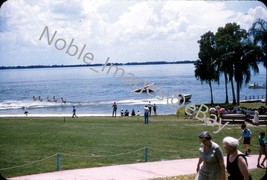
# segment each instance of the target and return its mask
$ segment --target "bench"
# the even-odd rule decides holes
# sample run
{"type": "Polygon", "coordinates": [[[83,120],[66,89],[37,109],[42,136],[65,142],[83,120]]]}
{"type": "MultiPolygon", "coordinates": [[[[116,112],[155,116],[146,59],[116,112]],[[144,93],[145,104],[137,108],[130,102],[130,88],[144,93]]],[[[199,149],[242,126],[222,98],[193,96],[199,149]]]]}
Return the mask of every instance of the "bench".
{"type": "Polygon", "coordinates": [[[246,115],[244,114],[223,114],[221,117],[221,123],[223,124],[227,122],[234,124],[241,124],[245,123],[246,117],[246,115]]]}
{"type": "MultiPolygon", "coordinates": [[[[267,124],[267,115],[259,115],[259,124],[267,124]]],[[[247,118],[248,122],[253,123],[253,120],[254,116],[252,115],[250,115],[248,119],[247,118]]]]}

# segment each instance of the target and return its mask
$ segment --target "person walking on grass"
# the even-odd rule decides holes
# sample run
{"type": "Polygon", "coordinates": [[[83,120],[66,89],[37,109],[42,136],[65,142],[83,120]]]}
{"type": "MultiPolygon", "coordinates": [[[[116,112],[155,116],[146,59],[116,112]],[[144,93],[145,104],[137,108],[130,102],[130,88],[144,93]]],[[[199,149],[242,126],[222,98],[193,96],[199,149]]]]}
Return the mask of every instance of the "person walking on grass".
{"type": "Polygon", "coordinates": [[[73,112],[72,110],[73,113],[72,118],[76,117],[77,119],[78,117],[76,114],[76,109],[74,105],[73,107],[73,112]]]}
{"type": "Polygon", "coordinates": [[[201,143],[199,150],[199,159],[197,165],[197,170],[196,168],[197,174],[195,180],[225,180],[225,167],[223,153],[220,147],[217,143],[213,142],[211,136],[208,131],[204,131],[200,133],[199,138],[199,139],[201,143]],[[203,161],[203,165],[200,167],[202,163],[203,161]]]}
{"type": "Polygon", "coordinates": [[[242,124],[241,127],[242,130],[241,135],[239,139],[239,142],[243,137],[243,143],[245,151],[244,155],[245,154],[247,157],[250,154],[251,150],[249,148],[250,143],[251,145],[252,133],[246,126],[246,124],[242,124]]]}
{"type": "Polygon", "coordinates": [[[257,163],[257,167],[259,168],[263,168],[265,167],[264,163],[267,159],[267,150],[265,146],[267,143],[265,137],[265,132],[261,132],[258,139],[259,141],[259,155],[257,163]],[[260,160],[262,155],[264,155],[264,159],[263,159],[261,164],[260,165],[260,160]]]}

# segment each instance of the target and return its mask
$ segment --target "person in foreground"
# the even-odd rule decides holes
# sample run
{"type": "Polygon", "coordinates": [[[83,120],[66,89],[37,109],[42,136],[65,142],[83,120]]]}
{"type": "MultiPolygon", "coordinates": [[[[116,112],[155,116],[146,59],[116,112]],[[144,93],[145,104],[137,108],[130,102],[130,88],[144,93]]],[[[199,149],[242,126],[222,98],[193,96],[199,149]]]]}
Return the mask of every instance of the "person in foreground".
{"type": "Polygon", "coordinates": [[[227,171],[230,175],[229,177],[228,175],[228,180],[250,180],[252,179],[250,175],[249,176],[247,160],[245,156],[242,152],[238,150],[239,142],[239,140],[232,137],[225,137],[223,140],[223,142],[224,148],[227,154],[227,163],[226,167],[227,171]]]}
{"type": "Polygon", "coordinates": [[[212,141],[212,138],[208,131],[204,131],[200,133],[199,138],[201,142],[201,144],[199,150],[199,159],[196,170],[198,173],[195,179],[198,180],[225,180],[225,167],[224,162],[223,153],[219,145],[212,141]],[[200,166],[203,161],[203,164],[200,169],[200,166]]]}

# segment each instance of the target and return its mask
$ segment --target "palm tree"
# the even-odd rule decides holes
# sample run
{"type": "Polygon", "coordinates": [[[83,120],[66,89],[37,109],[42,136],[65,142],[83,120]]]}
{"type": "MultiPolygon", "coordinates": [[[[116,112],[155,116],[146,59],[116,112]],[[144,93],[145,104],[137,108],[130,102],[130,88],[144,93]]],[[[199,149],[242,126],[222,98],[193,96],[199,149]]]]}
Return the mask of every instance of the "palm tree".
{"type": "Polygon", "coordinates": [[[233,104],[239,104],[240,100],[240,90],[244,81],[246,85],[250,81],[251,75],[251,69],[254,73],[258,73],[258,67],[256,61],[256,57],[257,49],[253,47],[251,41],[249,41],[246,30],[240,28],[240,26],[235,23],[229,23],[222,27],[218,28],[216,35],[216,40],[218,56],[217,61],[218,66],[221,72],[223,72],[225,76],[226,100],[226,104],[228,100],[227,93],[227,84],[229,79],[232,88],[233,100],[233,104]],[[236,99],[235,94],[234,79],[236,83],[236,99]]]}
{"type": "MultiPolygon", "coordinates": [[[[249,31],[252,36],[254,40],[254,45],[260,49],[260,54],[259,52],[258,58],[261,60],[259,61],[263,61],[263,64],[266,69],[266,86],[267,84],[267,23],[265,20],[261,19],[257,19],[253,24],[249,31]]],[[[267,89],[266,87],[265,98],[265,104],[267,107],[267,89]]],[[[265,174],[262,178],[262,179],[266,179],[267,175],[267,168],[265,174]]],[[[266,6],[266,1],[265,4],[266,6]]]]}
{"type": "Polygon", "coordinates": [[[255,74],[259,72],[257,61],[256,61],[258,49],[253,46],[252,42],[251,42],[246,33],[246,32],[241,33],[244,35],[240,45],[242,45],[236,51],[236,60],[234,63],[234,69],[235,74],[234,75],[237,86],[236,93],[237,91],[237,103],[239,106],[240,98],[240,90],[242,86],[242,83],[245,82],[245,84],[249,83],[249,82],[251,78],[251,70],[255,74]]]}
{"type": "Polygon", "coordinates": [[[214,104],[213,98],[212,83],[213,82],[219,82],[219,74],[217,70],[216,69],[216,62],[214,58],[215,56],[215,37],[213,33],[209,31],[200,37],[202,38],[197,42],[200,44],[200,48],[199,55],[198,53],[199,58],[195,63],[195,78],[200,79],[201,83],[205,82],[209,84],[211,95],[211,104],[214,104]]]}
{"type": "Polygon", "coordinates": [[[233,24],[229,23],[224,26],[226,27],[219,27],[217,32],[215,36],[216,40],[217,48],[217,63],[219,71],[224,74],[225,84],[226,98],[225,103],[229,103],[228,96],[228,86],[227,88],[228,81],[230,81],[232,90],[233,104],[237,104],[236,103],[234,83],[233,77],[234,79],[234,69],[233,65],[234,57],[234,45],[233,40],[234,42],[234,36],[233,36],[235,29],[236,24],[235,23],[233,24]]]}
{"type": "MultiPolygon", "coordinates": [[[[257,58],[258,57],[260,61],[262,61],[264,66],[266,69],[266,86],[267,84],[267,23],[265,20],[261,19],[257,19],[253,24],[249,31],[250,35],[252,35],[253,40],[254,44],[254,45],[260,49],[260,53],[257,54],[257,58]]],[[[265,101],[265,105],[267,105],[267,89],[266,87],[265,101]]]]}

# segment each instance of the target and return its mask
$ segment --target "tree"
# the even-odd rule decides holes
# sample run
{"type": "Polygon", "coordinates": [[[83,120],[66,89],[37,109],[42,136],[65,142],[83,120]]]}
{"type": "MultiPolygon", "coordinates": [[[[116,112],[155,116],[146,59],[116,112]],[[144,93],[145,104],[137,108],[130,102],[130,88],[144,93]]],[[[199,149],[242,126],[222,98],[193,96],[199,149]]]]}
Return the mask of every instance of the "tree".
{"type": "Polygon", "coordinates": [[[259,72],[257,61],[256,61],[258,49],[254,46],[248,37],[245,31],[244,30],[243,35],[243,36],[240,42],[240,46],[236,51],[236,59],[234,62],[234,77],[237,85],[236,89],[237,95],[237,103],[239,106],[240,98],[240,90],[242,86],[242,83],[245,82],[245,84],[249,83],[249,82],[251,78],[251,71],[255,72],[253,73],[255,74],[259,72]]]}
{"type": "Polygon", "coordinates": [[[228,81],[230,81],[232,90],[233,104],[236,104],[236,100],[235,95],[233,78],[234,76],[234,71],[232,61],[233,63],[234,57],[234,50],[233,43],[230,43],[234,41],[233,39],[234,29],[233,24],[229,23],[224,26],[226,27],[219,27],[217,32],[215,36],[216,37],[217,51],[217,63],[219,71],[224,74],[225,84],[226,98],[225,103],[229,103],[228,96],[228,86],[227,88],[228,81]]]}
{"type": "Polygon", "coordinates": [[[258,67],[256,61],[256,50],[251,43],[248,38],[246,30],[240,28],[240,26],[235,23],[228,23],[223,27],[218,28],[218,32],[216,34],[216,39],[218,55],[217,63],[220,71],[224,73],[225,77],[225,81],[226,93],[227,91],[228,78],[232,87],[233,100],[233,104],[239,104],[240,100],[240,90],[243,83],[247,84],[250,80],[251,76],[251,70],[257,73],[258,71],[258,67]],[[236,99],[235,96],[234,79],[236,83],[236,99]]]}
{"type": "Polygon", "coordinates": [[[194,64],[195,66],[195,78],[200,79],[201,83],[205,82],[209,84],[211,95],[211,104],[214,104],[213,98],[212,83],[213,82],[219,82],[219,74],[216,68],[216,63],[215,59],[216,51],[215,37],[213,33],[209,31],[210,32],[208,32],[201,36],[201,38],[198,42],[200,45],[200,50],[198,54],[199,58],[194,64]]]}
{"type": "MultiPolygon", "coordinates": [[[[259,61],[263,62],[263,64],[266,69],[266,86],[267,84],[267,23],[265,20],[261,19],[257,19],[253,24],[249,31],[249,34],[252,36],[253,40],[255,46],[258,47],[260,52],[257,53],[257,57],[259,61]]],[[[267,87],[266,90],[265,99],[265,103],[267,106],[267,87]]]]}

